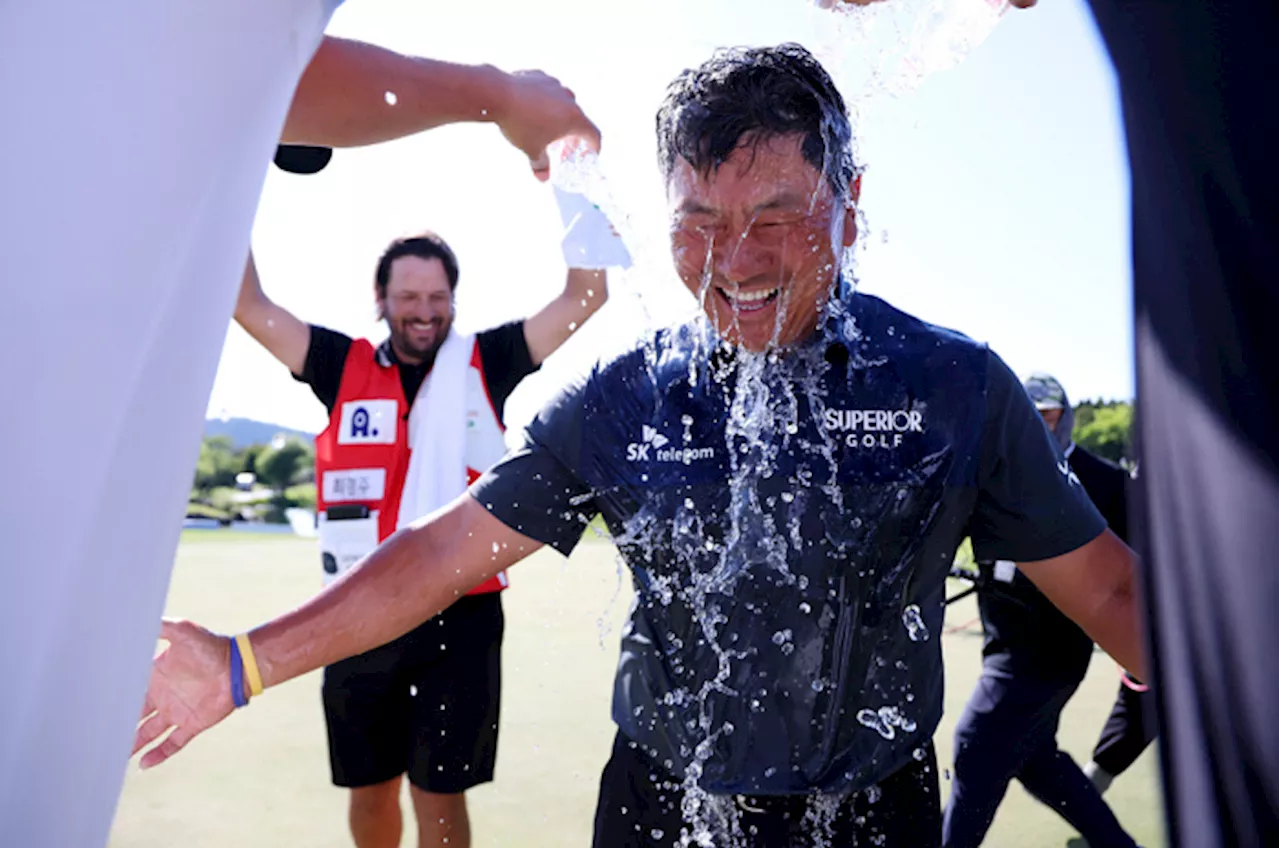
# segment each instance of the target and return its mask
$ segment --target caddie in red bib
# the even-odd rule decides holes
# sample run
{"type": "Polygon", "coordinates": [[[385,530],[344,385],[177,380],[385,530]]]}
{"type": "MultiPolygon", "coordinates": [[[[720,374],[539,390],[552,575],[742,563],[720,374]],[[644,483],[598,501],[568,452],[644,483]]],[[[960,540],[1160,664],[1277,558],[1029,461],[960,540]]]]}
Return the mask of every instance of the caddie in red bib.
{"type": "MultiPolygon", "coordinates": [[[[377,263],[374,296],[390,337],[380,345],[303,322],[264,296],[251,258],[247,267],[235,319],[310,388],[329,411],[329,424],[316,440],[317,516],[323,584],[338,580],[386,538],[449,504],[505,453],[503,411],[510,392],[599,308],[606,298],[605,266],[629,262],[626,250],[599,211],[577,197],[558,191],[562,215],[572,206],[564,247],[569,272],[563,293],[530,318],[468,336],[452,328],[459,265],[450,247],[431,233],[393,242],[377,263]]],[[[423,843],[468,847],[470,830],[464,791],[493,777],[499,720],[500,658],[504,623],[500,597],[508,578],[501,572],[470,590],[456,605],[394,641],[326,668],[323,692],[333,783],[351,788],[350,824],[358,848],[373,844],[370,834],[399,833],[401,779],[408,776],[423,843]]]]}

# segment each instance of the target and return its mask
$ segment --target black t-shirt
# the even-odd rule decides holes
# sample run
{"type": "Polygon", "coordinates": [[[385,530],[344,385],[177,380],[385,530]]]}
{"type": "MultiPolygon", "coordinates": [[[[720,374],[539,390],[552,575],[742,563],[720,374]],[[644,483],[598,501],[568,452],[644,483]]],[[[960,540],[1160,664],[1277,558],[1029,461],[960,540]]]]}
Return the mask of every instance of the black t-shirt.
{"type": "MultiPolygon", "coordinates": [[[[525,337],[523,321],[518,321],[476,334],[484,378],[498,417],[503,418],[506,400],[523,378],[536,371],[525,337]]],[[[310,342],[302,375],[294,375],[294,378],[311,386],[314,394],[331,414],[337,398],[346,360],[352,341],[351,337],[328,328],[312,325],[310,342]]],[[[389,343],[385,343],[378,349],[399,366],[401,380],[406,399],[412,404],[432,364],[411,365],[399,363],[389,343]]]]}
{"type": "Polygon", "coordinates": [[[593,515],[602,513],[636,578],[637,600],[623,637],[612,714],[624,734],[682,771],[700,759],[702,785],[712,792],[762,794],[844,790],[871,785],[899,768],[935,731],[942,707],[941,629],[946,575],[960,539],[970,534],[981,556],[1038,560],[1066,553],[1095,538],[1105,524],[1078,484],[1058,467],[1061,455],[1015,376],[983,346],[899,312],[876,298],[853,294],[811,340],[780,357],[726,355],[703,320],[665,330],[571,386],[532,422],[520,447],[473,486],[472,495],[509,527],[568,553],[593,515]]]}

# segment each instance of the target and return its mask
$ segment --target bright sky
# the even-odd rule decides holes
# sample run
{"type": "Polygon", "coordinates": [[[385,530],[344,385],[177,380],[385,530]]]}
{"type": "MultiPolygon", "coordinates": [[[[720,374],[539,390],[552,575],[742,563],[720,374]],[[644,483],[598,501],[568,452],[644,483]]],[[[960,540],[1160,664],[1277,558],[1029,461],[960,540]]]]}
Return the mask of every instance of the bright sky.
{"type": "MultiPolygon", "coordinates": [[[[421,0],[347,0],[328,30],[408,53],[447,60],[547,70],[569,85],[605,135],[602,163],[613,199],[629,213],[621,227],[638,261],[628,273],[611,277],[611,301],[542,371],[524,382],[508,406],[508,425],[520,426],[568,374],[589,365],[604,346],[631,340],[645,323],[677,316],[694,305],[670,271],[663,189],[655,163],[654,114],[668,82],[682,69],[701,63],[716,46],[799,41],[819,53],[856,110],[857,156],[865,165],[862,208],[868,222],[856,268],[861,287],[920,317],[990,343],[1018,374],[1050,370],[1074,397],[1131,397],[1128,178],[1112,72],[1083,0],[1053,0],[1027,12],[1010,11],[960,66],[931,75],[911,94],[863,96],[868,62],[884,39],[854,37],[845,21],[813,8],[812,0],[653,0],[628,4],[567,0],[446,4],[421,0]]],[[[391,238],[428,227],[449,240],[461,261],[458,326],[472,331],[530,314],[563,287],[559,218],[550,188],[529,176],[526,163],[490,125],[445,127],[404,141],[339,153],[321,175],[301,177],[270,170],[252,236],[266,293],[304,320],[379,339],[385,334],[373,320],[372,273],[376,258],[391,238]]],[[[210,416],[244,416],[318,432],[325,424],[324,410],[308,391],[234,325],[228,335],[209,409],[210,416]]],[[[924,5],[974,7],[984,0],[900,0],[893,21],[924,5]]]]}

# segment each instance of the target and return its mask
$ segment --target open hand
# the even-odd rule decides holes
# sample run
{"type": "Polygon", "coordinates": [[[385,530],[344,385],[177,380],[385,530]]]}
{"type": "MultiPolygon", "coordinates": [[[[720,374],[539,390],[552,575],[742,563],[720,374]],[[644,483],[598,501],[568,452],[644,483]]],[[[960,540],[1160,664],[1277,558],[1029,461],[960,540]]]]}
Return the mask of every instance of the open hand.
{"type": "Polygon", "coordinates": [[[145,769],[159,764],[174,755],[199,733],[224,719],[234,708],[230,691],[230,648],[228,640],[188,621],[163,620],[160,637],[170,643],[155,659],[144,705],[132,752],[134,754],[151,744],[172,727],[173,733],[141,757],[140,766],[145,769]]]}
{"type": "Polygon", "coordinates": [[[579,139],[591,150],[598,151],[601,143],[600,131],[577,104],[574,94],[553,77],[540,71],[520,71],[510,75],[506,105],[496,117],[497,124],[508,141],[526,154],[538,179],[546,181],[551,171],[547,147],[559,139],[572,138],[579,139]]]}

